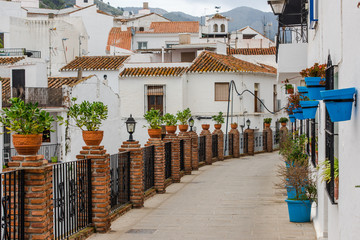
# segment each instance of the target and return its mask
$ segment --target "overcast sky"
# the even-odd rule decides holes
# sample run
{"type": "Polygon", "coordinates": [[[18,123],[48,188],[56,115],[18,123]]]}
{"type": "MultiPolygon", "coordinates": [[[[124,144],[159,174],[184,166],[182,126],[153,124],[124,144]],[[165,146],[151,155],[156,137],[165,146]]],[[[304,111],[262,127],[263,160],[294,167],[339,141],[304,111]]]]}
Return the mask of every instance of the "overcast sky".
{"type": "Polygon", "coordinates": [[[206,14],[211,14],[215,13],[215,6],[221,6],[220,12],[225,12],[237,7],[244,6],[250,7],[264,11],[271,11],[271,10],[267,3],[267,0],[104,0],[105,3],[109,1],[112,6],[119,7],[142,7],[142,3],[145,1],[149,2],[149,7],[154,8],[163,8],[169,12],[176,11],[181,11],[188,14],[196,16],[203,16],[206,11],[206,14]]]}

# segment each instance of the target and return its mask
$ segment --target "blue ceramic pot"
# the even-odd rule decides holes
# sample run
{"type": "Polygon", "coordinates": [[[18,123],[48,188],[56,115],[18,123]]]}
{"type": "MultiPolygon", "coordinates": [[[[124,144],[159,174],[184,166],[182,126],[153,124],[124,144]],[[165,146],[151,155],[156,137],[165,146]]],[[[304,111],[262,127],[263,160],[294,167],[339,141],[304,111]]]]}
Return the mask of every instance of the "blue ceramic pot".
{"type": "Polygon", "coordinates": [[[326,105],[327,110],[330,116],[332,122],[334,122],[347,121],[351,119],[353,100],[354,102],[354,94],[356,93],[356,89],[354,88],[344,88],[346,89],[341,89],[321,91],[321,95],[323,98],[326,105]]]}
{"type": "Polygon", "coordinates": [[[297,88],[299,93],[305,97],[309,97],[308,92],[308,91],[307,87],[303,86],[298,86],[297,88]]]}
{"type": "Polygon", "coordinates": [[[322,100],[322,98],[320,92],[321,91],[325,90],[325,85],[321,85],[320,83],[321,81],[325,81],[326,80],[320,77],[305,77],[305,81],[307,86],[308,94],[309,99],[314,100],[322,100]]]}
{"type": "Polygon", "coordinates": [[[293,110],[294,115],[296,119],[300,120],[304,120],[303,113],[302,109],[301,108],[297,108],[293,110]]]}
{"type": "MultiPolygon", "coordinates": [[[[295,199],[296,197],[296,189],[292,186],[288,185],[287,187],[286,185],[287,191],[288,200],[289,199],[295,199]]],[[[303,197],[306,193],[306,191],[304,187],[301,188],[301,193],[299,193],[300,196],[298,197],[303,197]]]]}
{"type": "Polygon", "coordinates": [[[319,103],[319,101],[300,101],[300,104],[302,108],[303,112],[303,117],[306,119],[314,119],[316,115],[316,113],[319,103]]]}
{"type": "Polygon", "coordinates": [[[311,207],[312,203],[310,200],[290,200],[288,199],[284,201],[286,201],[288,205],[288,209],[290,222],[310,222],[311,211],[311,207]]]}
{"type": "Polygon", "coordinates": [[[293,122],[291,123],[295,122],[295,116],[293,115],[289,115],[290,122],[293,122]]]}

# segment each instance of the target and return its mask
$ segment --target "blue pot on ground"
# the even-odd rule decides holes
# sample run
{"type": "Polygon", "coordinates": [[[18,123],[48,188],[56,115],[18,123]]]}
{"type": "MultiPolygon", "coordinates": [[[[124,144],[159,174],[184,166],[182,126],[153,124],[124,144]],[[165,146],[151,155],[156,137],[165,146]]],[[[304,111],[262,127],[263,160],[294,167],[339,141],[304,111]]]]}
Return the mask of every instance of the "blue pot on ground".
{"type": "Polygon", "coordinates": [[[302,109],[301,108],[297,108],[293,110],[294,115],[296,119],[300,120],[304,120],[303,113],[302,109]]]}
{"type": "Polygon", "coordinates": [[[295,116],[293,115],[289,115],[289,118],[291,123],[295,122],[295,116]]]}
{"type": "Polygon", "coordinates": [[[307,87],[303,86],[298,86],[297,88],[299,93],[305,97],[310,97],[308,95],[308,91],[307,87]]]}
{"type": "Polygon", "coordinates": [[[312,203],[310,200],[292,200],[286,199],[288,200],[284,200],[287,202],[289,215],[290,222],[310,222],[311,211],[311,207],[312,203]]]}
{"type": "MultiPolygon", "coordinates": [[[[288,185],[287,187],[286,185],[287,191],[288,200],[289,199],[295,199],[296,197],[296,189],[292,186],[288,185]]],[[[306,192],[305,188],[303,186],[301,189],[301,193],[299,193],[300,196],[299,197],[305,196],[306,192]]]]}
{"type": "Polygon", "coordinates": [[[356,94],[356,89],[354,88],[344,88],[346,89],[341,89],[321,91],[321,95],[323,98],[328,112],[330,116],[331,121],[334,122],[347,121],[351,119],[353,100],[354,102],[354,94],[356,94]]]}
{"type": "Polygon", "coordinates": [[[314,100],[322,100],[322,98],[320,92],[321,91],[325,90],[325,85],[320,84],[321,81],[325,81],[325,79],[320,77],[305,77],[305,81],[307,86],[308,94],[309,99],[314,100]]]}
{"type": "Polygon", "coordinates": [[[303,112],[303,117],[306,119],[314,119],[316,115],[316,113],[319,103],[319,101],[300,101],[300,104],[302,108],[303,112]]]}

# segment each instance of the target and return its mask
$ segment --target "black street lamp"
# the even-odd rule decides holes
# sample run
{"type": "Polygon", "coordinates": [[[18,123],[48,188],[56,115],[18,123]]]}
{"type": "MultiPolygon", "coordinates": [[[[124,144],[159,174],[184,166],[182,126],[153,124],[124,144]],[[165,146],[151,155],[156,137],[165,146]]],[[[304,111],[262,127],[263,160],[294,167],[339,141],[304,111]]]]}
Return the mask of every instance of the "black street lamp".
{"type": "Polygon", "coordinates": [[[251,122],[249,119],[246,121],[246,124],[248,128],[249,129],[251,122]]]}
{"type": "Polygon", "coordinates": [[[190,117],[190,119],[188,121],[190,128],[191,133],[193,130],[194,125],[194,121],[193,117],[190,117]]]}
{"type": "Polygon", "coordinates": [[[133,134],[135,130],[136,122],[134,118],[133,119],[132,114],[129,115],[131,116],[127,119],[126,124],[127,132],[130,134],[128,142],[132,142],[134,141],[133,138],[132,134],[133,134]]]}
{"type": "Polygon", "coordinates": [[[271,7],[274,14],[275,15],[281,15],[284,11],[287,0],[268,0],[268,3],[271,7]]]}

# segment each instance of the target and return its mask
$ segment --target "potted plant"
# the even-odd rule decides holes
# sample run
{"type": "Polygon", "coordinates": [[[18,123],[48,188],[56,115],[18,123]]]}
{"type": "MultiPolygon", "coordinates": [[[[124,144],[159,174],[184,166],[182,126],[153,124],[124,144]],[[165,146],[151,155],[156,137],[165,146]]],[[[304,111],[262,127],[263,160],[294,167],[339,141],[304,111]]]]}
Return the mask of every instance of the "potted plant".
{"type": "Polygon", "coordinates": [[[300,73],[301,76],[304,77],[307,86],[309,98],[313,100],[322,100],[320,93],[320,91],[326,90],[325,89],[325,74],[326,64],[318,65],[320,64],[316,63],[311,67],[306,69],[303,69],[300,73]]]}
{"type": "Polygon", "coordinates": [[[281,117],[279,120],[279,122],[280,122],[282,127],[285,127],[287,123],[289,120],[289,119],[285,117],[281,117]]]}
{"type": "Polygon", "coordinates": [[[272,118],[264,118],[263,120],[265,127],[265,128],[269,128],[272,120],[272,118]]]}
{"type": "Polygon", "coordinates": [[[221,128],[221,124],[225,123],[224,122],[224,120],[223,113],[221,112],[219,112],[218,115],[216,115],[212,116],[212,120],[217,124],[214,124],[215,129],[219,129],[221,128]]]}
{"type": "Polygon", "coordinates": [[[319,103],[319,101],[300,101],[299,103],[301,107],[304,119],[315,119],[316,113],[319,103]]]}
{"type": "Polygon", "coordinates": [[[304,99],[304,96],[303,96],[298,93],[293,93],[295,94],[291,94],[288,98],[288,105],[287,108],[289,109],[287,110],[292,112],[296,119],[303,120],[304,120],[303,113],[302,109],[300,105],[300,101],[304,99]]]}
{"type": "Polygon", "coordinates": [[[297,89],[298,89],[298,93],[304,97],[308,97],[308,91],[307,87],[303,86],[298,86],[297,89]]]}
{"type": "Polygon", "coordinates": [[[163,117],[163,122],[164,122],[166,126],[165,127],[167,132],[172,134],[176,132],[177,126],[177,119],[175,115],[168,113],[166,113],[163,117]]]}
{"type": "MultiPolygon", "coordinates": [[[[320,175],[322,178],[322,182],[326,181],[328,184],[332,180],[331,173],[331,165],[329,160],[327,158],[325,161],[321,163],[318,167],[318,170],[321,166],[322,170],[322,171],[320,175]]],[[[334,197],[337,201],[338,198],[339,188],[339,163],[337,158],[334,158],[334,197]]]]}
{"type": "Polygon", "coordinates": [[[152,138],[161,138],[161,134],[162,130],[161,126],[163,122],[163,119],[161,115],[160,110],[151,109],[151,110],[146,112],[144,115],[144,117],[148,124],[148,133],[151,139],[152,138]]]}
{"type": "Polygon", "coordinates": [[[188,108],[182,111],[178,111],[176,115],[177,116],[177,120],[180,122],[179,126],[179,130],[182,132],[186,132],[188,128],[188,120],[191,116],[191,110],[188,108]]]}
{"type": "MultiPolygon", "coordinates": [[[[107,119],[108,115],[108,107],[101,102],[94,102],[84,101],[79,104],[74,102],[78,99],[73,97],[71,100],[72,101],[67,113],[68,119],[73,119],[75,126],[81,128],[82,132],[83,139],[86,145],[91,146],[96,146],[100,145],[101,141],[102,141],[104,132],[99,130],[100,127],[103,121],[107,119]]],[[[68,126],[70,124],[69,120],[65,120],[65,124],[68,126]]]]}
{"type": "Polygon", "coordinates": [[[288,79],[287,79],[281,83],[285,83],[283,87],[285,88],[286,92],[286,94],[293,94],[294,92],[294,88],[292,84],[290,84],[288,79]]]}
{"type": "Polygon", "coordinates": [[[233,129],[237,129],[238,125],[235,121],[234,123],[231,123],[231,128],[233,129]]]}
{"type": "Polygon", "coordinates": [[[35,155],[38,151],[42,143],[42,133],[45,131],[49,131],[53,132],[54,130],[51,129],[51,125],[54,120],[52,116],[47,112],[38,108],[38,103],[26,103],[22,100],[18,98],[11,98],[9,101],[11,105],[9,108],[4,108],[0,117],[0,122],[5,126],[9,133],[14,133],[12,136],[13,143],[16,150],[20,155],[35,155]]]}

